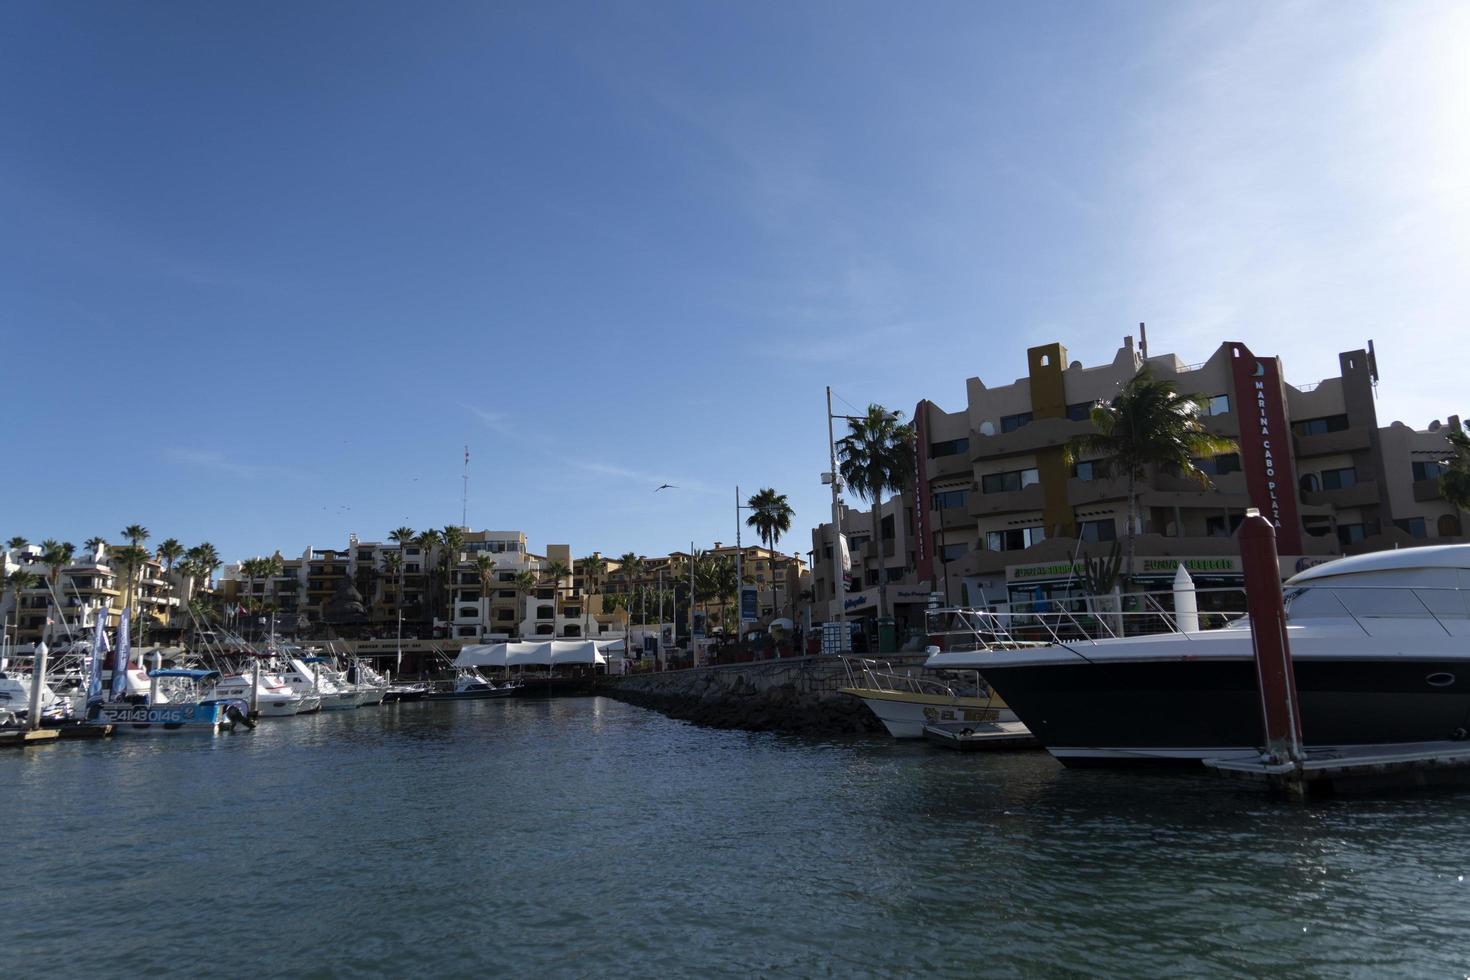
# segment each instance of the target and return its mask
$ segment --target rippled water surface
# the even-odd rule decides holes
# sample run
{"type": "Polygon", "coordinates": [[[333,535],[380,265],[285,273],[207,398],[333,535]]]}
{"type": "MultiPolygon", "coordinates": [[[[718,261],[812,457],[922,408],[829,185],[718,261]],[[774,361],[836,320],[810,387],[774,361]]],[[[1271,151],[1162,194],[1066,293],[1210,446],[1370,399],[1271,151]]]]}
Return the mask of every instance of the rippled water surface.
{"type": "Polygon", "coordinates": [[[1044,754],[960,755],[883,739],[816,741],[700,729],[606,699],[402,705],[263,722],[256,732],[210,738],[182,736],[58,744],[0,755],[5,880],[0,889],[0,976],[374,976],[618,976],[1199,975],[1466,976],[1470,955],[1470,794],[1290,808],[1209,778],[1065,771],[1044,754]]]}

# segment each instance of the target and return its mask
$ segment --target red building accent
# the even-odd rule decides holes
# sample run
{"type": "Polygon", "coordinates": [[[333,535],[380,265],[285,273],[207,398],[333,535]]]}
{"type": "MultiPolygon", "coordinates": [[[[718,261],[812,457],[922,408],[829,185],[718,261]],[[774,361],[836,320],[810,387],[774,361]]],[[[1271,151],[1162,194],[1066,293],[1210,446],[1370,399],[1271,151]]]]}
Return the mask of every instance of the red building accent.
{"type": "Polygon", "coordinates": [[[926,399],[917,403],[914,415],[914,450],[917,491],[914,510],[916,549],[916,571],[920,582],[932,582],[934,578],[932,541],[929,525],[929,515],[931,502],[927,466],[929,441],[928,436],[927,409],[929,404],[926,399]]]}
{"type": "Polygon", "coordinates": [[[1249,495],[1253,504],[1275,529],[1277,547],[1282,554],[1301,555],[1303,546],[1296,483],[1291,452],[1291,436],[1286,417],[1283,387],[1277,358],[1259,359],[1242,343],[1230,343],[1235,391],[1235,409],[1240,425],[1240,452],[1249,495]]]}

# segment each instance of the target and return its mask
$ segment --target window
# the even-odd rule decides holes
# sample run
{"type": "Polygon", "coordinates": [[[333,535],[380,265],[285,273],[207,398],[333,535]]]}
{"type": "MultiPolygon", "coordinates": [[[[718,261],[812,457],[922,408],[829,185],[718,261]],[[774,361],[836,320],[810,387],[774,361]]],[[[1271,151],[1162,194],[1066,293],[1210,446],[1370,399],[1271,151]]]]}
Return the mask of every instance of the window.
{"type": "Polygon", "coordinates": [[[1240,456],[1236,453],[1228,453],[1212,457],[1198,458],[1193,460],[1195,467],[1209,476],[1222,476],[1241,471],[1240,456]]]}
{"type": "Polygon", "coordinates": [[[498,610],[495,617],[498,622],[508,622],[514,620],[514,610],[502,609],[503,610],[498,610]]]}
{"type": "Polygon", "coordinates": [[[1003,416],[1000,421],[1002,433],[1008,433],[1016,430],[1034,420],[1031,411],[1017,414],[1008,416],[1003,416]]]}
{"type": "Polygon", "coordinates": [[[1440,463],[1431,461],[1414,461],[1412,465],[1413,481],[1437,479],[1444,474],[1444,468],[1440,463]]]}
{"type": "Polygon", "coordinates": [[[934,458],[965,453],[969,448],[969,441],[967,436],[955,439],[933,443],[930,447],[930,457],[934,458]]]}
{"type": "Polygon", "coordinates": [[[1117,540],[1116,526],[1113,518],[1085,521],[1079,523],[1079,539],[1089,543],[1108,542],[1117,540]]]}
{"type": "Polygon", "coordinates": [[[1349,427],[1348,416],[1344,414],[1300,421],[1295,426],[1296,432],[1300,435],[1315,435],[1345,430],[1349,427]]]}
{"type": "Polygon", "coordinates": [[[1028,527],[988,532],[986,538],[986,548],[993,551],[1021,550],[1039,543],[1045,539],[1044,529],[1040,526],[1028,527]]]}
{"type": "Polygon", "coordinates": [[[936,492],[932,496],[932,510],[942,510],[952,508],[962,508],[966,505],[969,492],[966,488],[936,492]]]}
{"type": "Polygon", "coordinates": [[[1333,490],[1350,488],[1356,485],[1356,476],[1355,469],[1351,467],[1338,469],[1324,470],[1321,474],[1322,490],[1333,490]]]}
{"type": "Polygon", "coordinates": [[[983,493],[992,493],[1017,491],[1025,487],[1039,482],[1038,470],[1033,468],[994,474],[983,475],[981,487],[983,493]]]}
{"type": "Polygon", "coordinates": [[[969,544],[962,542],[953,544],[945,544],[940,550],[941,560],[945,562],[954,561],[963,557],[969,550],[969,544]]]}
{"type": "Polygon", "coordinates": [[[1086,421],[1090,419],[1091,415],[1091,411],[1097,402],[1082,402],[1067,405],[1067,418],[1072,421],[1086,421]]]}
{"type": "Polygon", "coordinates": [[[458,613],[461,618],[468,618],[478,616],[478,610],[476,607],[468,606],[459,607],[458,613]]]}
{"type": "Polygon", "coordinates": [[[1206,518],[1206,536],[1213,537],[1229,537],[1233,535],[1243,521],[1245,515],[1241,514],[1231,514],[1228,519],[1223,515],[1210,516],[1206,518]]]}
{"type": "Polygon", "coordinates": [[[1341,544],[1345,546],[1361,543],[1366,537],[1364,524],[1339,524],[1337,530],[1338,537],[1341,544]]]}
{"type": "Polygon", "coordinates": [[[1208,416],[1220,415],[1230,412],[1230,402],[1228,394],[1221,394],[1202,398],[1199,403],[1201,414],[1208,416]]]}
{"type": "Polygon", "coordinates": [[[1072,475],[1079,480],[1088,481],[1102,478],[1100,461],[1080,461],[1073,466],[1072,475]]]}
{"type": "Polygon", "coordinates": [[[1423,539],[1427,537],[1427,530],[1425,518],[1421,517],[1394,520],[1395,526],[1409,534],[1412,538],[1423,539]]]}

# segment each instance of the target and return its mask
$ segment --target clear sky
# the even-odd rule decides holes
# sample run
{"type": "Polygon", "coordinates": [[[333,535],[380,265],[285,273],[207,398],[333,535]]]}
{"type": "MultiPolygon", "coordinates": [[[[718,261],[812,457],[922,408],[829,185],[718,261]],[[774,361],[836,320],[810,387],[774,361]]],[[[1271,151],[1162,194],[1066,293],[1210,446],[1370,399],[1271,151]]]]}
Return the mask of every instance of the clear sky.
{"type": "Polygon", "coordinates": [[[1284,357],[1288,380],[1301,384],[1336,373],[1336,352],[1378,342],[1383,422],[1470,414],[1465,368],[1470,252],[1470,6],[1417,3],[713,3],[15,2],[0,8],[0,367],[7,394],[0,430],[0,537],[111,538],[133,521],[190,545],[207,538],[229,559],[383,538],[392,527],[458,523],[463,445],[471,446],[470,526],[526,530],[533,546],[650,554],[734,536],[734,487],[775,486],[798,511],[786,547],[803,552],[828,507],[824,385],[834,386],[840,412],[875,401],[910,412],[921,396],[958,410],[969,375],[1002,385],[1025,373],[1024,348],[1058,339],[1087,364],[1109,359],[1123,336],[1147,320],[1151,349],[1198,362],[1229,338],[1284,357]]]}

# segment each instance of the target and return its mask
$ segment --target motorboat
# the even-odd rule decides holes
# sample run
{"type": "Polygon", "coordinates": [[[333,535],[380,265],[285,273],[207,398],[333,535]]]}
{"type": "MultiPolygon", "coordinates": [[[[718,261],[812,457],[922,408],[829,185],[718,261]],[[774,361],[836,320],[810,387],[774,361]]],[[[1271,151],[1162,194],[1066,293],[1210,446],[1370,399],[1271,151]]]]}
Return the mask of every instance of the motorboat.
{"type": "MultiPolygon", "coordinates": [[[[29,707],[33,683],[33,675],[10,671],[0,672],[0,711],[13,716],[17,722],[26,720],[29,716],[29,707]]],[[[40,692],[40,711],[43,723],[63,723],[72,717],[73,704],[70,698],[58,696],[49,683],[43,681],[40,692]]]]}
{"type": "Polygon", "coordinates": [[[89,709],[87,723],[91,725],[111,725],[115,734],[215,733],[231,730],[238,726],[253,728],[254,724],[250,719],[248,702],[236,698],[218,697],[217,689],[221,674],[214,670],[179,668],[156,668],[148,672],[150,687],[148,695],[141,699],[131,696],[119,701],[103,701],[89,709]]]}
{"type": "Polygon", "coordinates": [[[399,683],[390,685],[384,695],[384,702],[389,703],[419,701],[424,700],[429,692],[429,685],[421,683],[399,683]]]}
{"type": "Polygon", "coordinates": [[[320,657],[290,657],[278,673],[281,678],[292,691],[299,694],[316,696],[319,700],[319,710],[343,710],[357,708],[359,703],[357,690],[339,685],[336,681],[337,673],[320,657]]]}
{"type": "Polygon", "coordinates": [[[473,700],[507,697],[515,693],[518,685],[508,681],[504,684],[498,685],[483,676],[475,667],[458,669],[453,680],[448,682],[441,682],[445,686],[431,688],[426,695],[428,700],[473,700]]]}
{"type": "MultiPolygon", "coordinates": [[[[1420,547],[1341,558],[1301,571],[1286,582],[1287,632],[1306,747],[1328,749],[1465,739],[1470,728],[1470,544],[1420,547]]],[[[987,642],[975,651],[934,653],[926,666],[980,670],[1048,750],[1068,766],[1182,763],[1258,760],[1265,737],[1249,619],[1242,616],[1215,630],[1175,630],[1157,635],[1065,638],[1053,632],[1053,642],[1038,644],[987,642]]]]}
{"type": "MultiPolygon", "coordinates": [[[[317,709],[321,706],[319,697],[312,694],[296,693],[281,676],[261,671],[255,684],[254,705],[259,717],[287,717],[317,709]]],[[[224,675],[217,684],[216,691],[219,697],[237,698],[251,703],[252,674],[224,675]]]]}
{"type": "Polygon", "coordinates": [[[848,684],[839,689],[840,693],[859,698],[883,724],[891,736],[898,738],[922,738],[926,725],[978,723],[1017,723],[1017,716],[995,692],[987,687],[976,671],[967,691],[960,691],[952,684],[895,670],[889,663],[854,657],[844,657],[848,684]]]}

